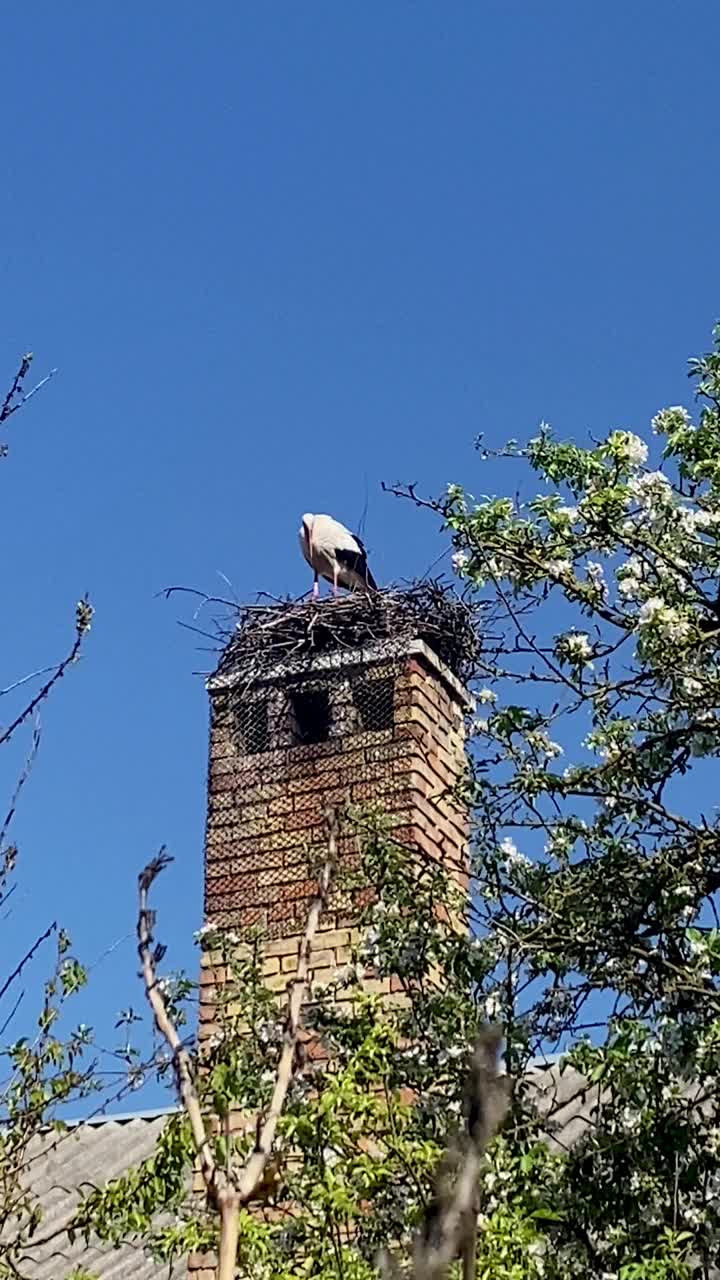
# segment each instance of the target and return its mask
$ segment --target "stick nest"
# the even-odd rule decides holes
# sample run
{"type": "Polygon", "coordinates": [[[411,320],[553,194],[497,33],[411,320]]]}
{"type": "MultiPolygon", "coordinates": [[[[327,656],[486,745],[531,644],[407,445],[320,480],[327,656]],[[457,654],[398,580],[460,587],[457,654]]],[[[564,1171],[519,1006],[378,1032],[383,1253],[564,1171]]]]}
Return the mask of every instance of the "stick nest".
{"type": "Polygon", "coordinates": [[[462,601],[452,589],[439,582],[425,581],[401,590],[388,589],[369,594],[355,594],[319,600],[285,601],[271,605],[238,606],[236,625],[223,652],[215,674],[220,677],[240,674],[248,686],[285,662],[296,666],[320,654],[372,648],[377,653],[386,643],[389,651],[400,643],[422,640],[436,654],[462,683],[468,685],[476,670],[481,647],[477,607],[462,601]]]}

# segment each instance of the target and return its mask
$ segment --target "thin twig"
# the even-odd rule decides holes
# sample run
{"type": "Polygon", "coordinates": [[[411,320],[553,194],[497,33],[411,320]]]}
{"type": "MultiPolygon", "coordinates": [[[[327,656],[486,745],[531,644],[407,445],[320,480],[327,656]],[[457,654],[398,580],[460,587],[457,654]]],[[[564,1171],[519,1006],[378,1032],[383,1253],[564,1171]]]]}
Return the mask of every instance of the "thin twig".
{"type": "Polygon", "coordinates": [[[4,422],[16,409],[19,405],[12,406],[12,402],[15,396],[20,393],[22,387],[22,383],[30,367],[31,362],[33,358],[33,353],[29,352],[22,357],[20,365],[0,410],[0,423],[4,422]]]}
{"type": "Polygon", "coordinates": [[[64,675],[67,668],[74,663],[80,651],[86,627],[78,626],[74,642],[70,651],[65,658],[53,671],[51,678],[45,683],[34,697],[16,717],[14,721],[0,735],[0,746],[8,741],[13,734],[33,713],[39,704],[47,697],[54,686],[64,675]]]}
{"type": "MultiPolygon", "coordinates": [[[[21,773],[17,781],[6,816],[0,829],[0,857],[3,856],[6,837],[16,811],[20,794],[31,773],[40,746],[41,734],[39,723],[35,723],[30,750],[26,759],[21,773]]],[[[4,881],[4,868],[0,868],[0,886],[4,881]]]]}
{"type": "Polygon", "coordinates": [[[5,1034],[21,1003],[25,996],[25,990],[24,988],[19,991],[13,1006],[0,1028],[0,1038],[5,1034]]]}
{"type": "Polygon", "coordinates": [[[0,696],[4,696],[33,679],[46,674],[57,670],[57,664],[33,671],[20,678],[7,687],[0,689],[0,696]]]}
{"type": "Polygon", "coordinates": [[[1,1000],[14,980],[20,976],[26,964],[29,963],[43,942],[47,940],[53,932],[57,931],[57,923],[53,921],[49,927],[40,935],[36,939],[23,958],[16,967],[10,974],[0,988],[0,998],[1,1000]]]}
{"type": "Polygon", "coordinates": [[[0,424],[4,423],[10,416],[16,412],[34,396],[57,372],[57,368],[54,368],[27,393],[22,394],[24,380],[30,368],[34,353],[28,352],[21,359],[20,365],[7,394],[0,409],[0,424]]]}

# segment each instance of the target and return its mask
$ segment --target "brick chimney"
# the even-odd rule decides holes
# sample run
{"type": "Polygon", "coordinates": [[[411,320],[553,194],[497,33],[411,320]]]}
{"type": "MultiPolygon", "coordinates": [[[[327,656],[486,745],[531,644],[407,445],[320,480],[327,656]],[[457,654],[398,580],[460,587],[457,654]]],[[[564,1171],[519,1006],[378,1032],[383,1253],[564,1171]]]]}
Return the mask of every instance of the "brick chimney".
{"type": "MultiPolygon", "coordinates": [[[[462,880],[467,853],[467,815],[452,792],[464,768],[464,719],[471,700],[461,681],[474,633],[463,605],[435,586],[404,592],[247,610],[209,683],[211,720],[205,871],[205,918],[215,926],[242,931],[259,924],[267,938],[265,969],[269,986],[283,988],[296,960],[298,942],[315,888],[311,869],[326,838],[324,812],[326,805],[377,805],[391,817],[395,839],[441,862],[462,880]]],[[[349,959],[353,909],[338,899],[323,920],[312,957],[315,980],[323,983],[349,959]]],[[[354,841],[341,837],[340,858],[353,857],[354,841]]],[[[200,1030],[210,1031],[211,1011],[205,1008],[200,1030]]]]}
{"type": "MultiPolygon", "coordinates": [[[[442,864],[466,888],[468,817],[453,791],[465,767],[465,716],[472,704],[463,682],[475,658],[475,631],[465,606],[433,583],[406,591],[245,610],[210,682],[211,720],[205,863],[205,921],[239,933],[259,925],[265,934],[264,971],[268,987],[283,991],[295,970],[299,943],[316,886],[312,871],[327,840],[325,810],[328,805],[377,805],[391,820],[395,840],[442,864]]],[[[311,961],[314,982],[325,986],[348,961],[357,932],[359,906],[336,892],[316,934],[311,961]]],[[[201,1043],[215,1031],[216,973],[211,953],[202,954],[199,1034],[201,1043]]],[[[216,1258],[195,1253],[189,1257],[189,1280],[213,1280],[216,1258]]],[[[354,838],[346,833],[339,841],[340,862],[358,858],[354,838]]],[[[365,979],[364,986],[390,996],[393,979],[365,979]]]]}

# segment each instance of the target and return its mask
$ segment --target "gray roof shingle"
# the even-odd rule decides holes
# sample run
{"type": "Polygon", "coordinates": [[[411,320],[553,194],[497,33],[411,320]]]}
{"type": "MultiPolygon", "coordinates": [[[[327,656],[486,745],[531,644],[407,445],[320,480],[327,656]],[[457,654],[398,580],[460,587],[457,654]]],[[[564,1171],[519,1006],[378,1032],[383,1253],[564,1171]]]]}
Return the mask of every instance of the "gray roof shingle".
{"type": "Polygon", "coordinates": [[[89,1184],[100,1185],[116,1177],[150,1156],[172,1109],[104,1118],[76,1124],[58,1142],[58,1135],[51,1131],[38,1139],[30,1151],[29,1175],[35,1195],[43,1206],[43,1219],[37,1234],[41,1240],[57,1232],[56,1238],[32,1250],[32,1259],[23,1270],[30,1280],[62,1280],[75,1267],[80,1265],[105,1280],[117,1280],[130,1276],[135,1280],[179,1280],[187,1275],[186,1263],[181,1260],[171,1271],[147,1257],[141,1247],[126,1246],[116,1249],[93,1242],[88,1246],[79,1238],[71,1247],[62,1233],[79,1199],[79,1189],[89,1184]]]}

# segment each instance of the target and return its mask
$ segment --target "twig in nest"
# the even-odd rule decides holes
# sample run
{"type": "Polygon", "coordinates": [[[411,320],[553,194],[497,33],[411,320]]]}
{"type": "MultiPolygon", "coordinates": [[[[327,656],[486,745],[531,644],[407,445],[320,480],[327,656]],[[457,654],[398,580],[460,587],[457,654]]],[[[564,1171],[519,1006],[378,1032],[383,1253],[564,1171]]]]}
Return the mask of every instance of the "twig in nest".
{"type": "Polygon", "coordinates": [[[152,1008],[157,1028],[170,1048],[178,1093],[190,1123],[193,1139],[208,1197],[220,1214],[220,1239],[218,1280],[233,1280],[237,1248],[239,1208],[253,1199],[263,1179],[272,1151],[278,1124],[295,1069],[302,1005],[306,995],[312,947],[322,912],[326,906],[337,857],[338,820],[335,811],[328,811],[328,840],[327,853],[319,878],[317,894],[310,907],[304,935],[299,946],[296,976],[288,983],[289,995],[283,1046],[270,1105],[264,1117],[257,1117],[257,1145],[241,1170],[235,1170],[218,1165],[208,1134],[196,1086],[192,1059],[175,1026],[157,978],[157,966],[164,954],[165,948],[154,941],[155,914],[148,905],[148,895],[154,881],[171,860],[163,848],[139,875],[138,948],[146,994],[152,1008]]]}
{"type": "Polygon", "coordinates": [[[464,602],[442,582],[424,581],[399,589],[391,588],[374,593],[371,598],[358,594],[316,601],[285,601],[272,606],[247,606],[231,610],[225,619],[214,621],[227,646],[217,669],[219,677],[240,675],[247,686],[289,658],[295,666],[311,660],[319,653],[378,647],[419,639],[425,642],[464,683],[475,675],[480,649],[477,606],[464,602]]]}

